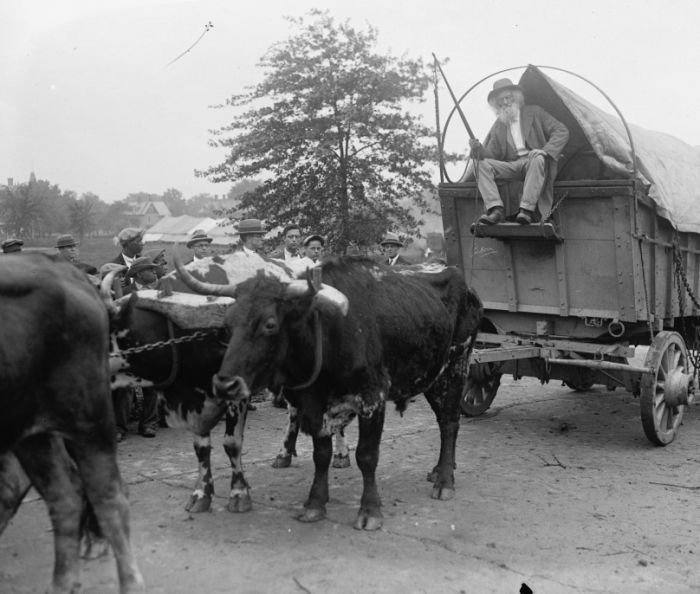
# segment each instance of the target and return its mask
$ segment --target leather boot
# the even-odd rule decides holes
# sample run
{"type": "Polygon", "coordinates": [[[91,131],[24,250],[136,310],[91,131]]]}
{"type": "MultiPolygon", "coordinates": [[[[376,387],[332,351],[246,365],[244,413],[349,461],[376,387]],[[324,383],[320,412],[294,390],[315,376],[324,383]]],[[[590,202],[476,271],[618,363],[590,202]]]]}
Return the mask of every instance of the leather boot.
{"type": "Polygon", "coordinates": [[[533,212],[523,208],[520,208],[518,213],[515,218],[516,222],[522,225],[532,224],[534,219],[534,214],[533,212]]]}
{"type": "Polygon", "coordinates": [[[490,225],[497,224],[503,222],[505,218],[504,212],[504,208],[501,206],[497,206],[489,209],[487,213],[481,215],[477,221],[477,224],[481,224],[490,225]]]}

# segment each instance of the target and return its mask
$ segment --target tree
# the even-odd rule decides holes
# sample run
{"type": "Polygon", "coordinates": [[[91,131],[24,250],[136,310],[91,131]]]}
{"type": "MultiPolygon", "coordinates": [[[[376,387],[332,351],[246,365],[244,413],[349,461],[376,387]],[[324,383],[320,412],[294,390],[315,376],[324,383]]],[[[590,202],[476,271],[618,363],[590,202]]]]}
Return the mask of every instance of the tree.
{"type": "Polygon", "coordinates": [[[169,209],[173,216],[179,216],[185,213],[187,206],[182,194],[178,189],[170,188],[163,193],[162,200],[169,209]]]}
{"type": "Polygon", "coordinates": [[[242,211],[266,219],[272,226],[294,221],[311,230],[326,235],[329,245],[342,253],[351,241],[374,242],[389,228],[413,235],[419,223],[403,199],[408,198],[419,211],[430,210],[422,191],[432,187],[428,165],[436,160],[433,132],[406,110],[409,102],[422,100],[431,78],[421,60],[400,59],[376,52],[377,32],[371,27],[364,31],[355,30],[348,22],[337,24],[327,12],[311,11],[308,19],[288,19],[299,29],[295,35],[269,49],[260,64],[266,70],[263,80],[248,93],[232,96],[225,104],[240,111],[229,125],[213,132],[212,146],[227,148],[228,154],[224,162],[197,173],[215,182],[230,182],[252,177],[266,180],[241,198],[242,211]]]}
{"type": "Polygon", "coordinates": [[[26,238],[38,236],[45,233],[46,224],[49,220],[48,213],[50,209],[50,205],[60,197],[61,193],[59,187],[44,180],[36,180],[33,172],[28,183],[4,187],[0,193],[0,216],[4,221],[7,231],[14,236],[26,238]]]}
{"type": "Polygon", "coordinates": [[[82,195],[81,199],[75,200],[69,207],[69,214],[70,228],[78,237],[80,241],[89,233],[95,229],[95,224],[97,205],[99,199],[95,194],[87,193],[82,195]]]}

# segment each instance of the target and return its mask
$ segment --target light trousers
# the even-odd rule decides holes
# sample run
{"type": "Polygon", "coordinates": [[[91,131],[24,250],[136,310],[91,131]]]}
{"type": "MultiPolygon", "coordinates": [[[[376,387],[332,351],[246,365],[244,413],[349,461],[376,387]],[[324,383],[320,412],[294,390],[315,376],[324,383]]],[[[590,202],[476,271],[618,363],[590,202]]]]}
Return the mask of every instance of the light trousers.
{"type": "MultiPolygon", "coordinates": [[[[487,211],[496,206],[503,206],[496,182],[501,181],[509,181],[524,180],[524,184],[520,207],[534,212],[545,182],[546,172],[545,156],[539,155],[531,158],[524,156],[515,161],[501,161],[488,158],[478,161],[479,165],[478,187],[484,202],[487,211]]],[[[471,161],[467,170],[465,179],[473,179],[473,161],[471,161]]]]}

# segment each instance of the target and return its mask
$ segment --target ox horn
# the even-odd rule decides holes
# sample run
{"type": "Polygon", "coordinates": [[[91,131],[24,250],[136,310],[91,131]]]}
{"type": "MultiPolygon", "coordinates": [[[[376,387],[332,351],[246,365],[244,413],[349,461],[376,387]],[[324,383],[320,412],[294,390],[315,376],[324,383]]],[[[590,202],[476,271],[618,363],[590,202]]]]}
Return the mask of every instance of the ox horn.
{"type": "MultiPolygon", "coordinates": [[[[347,315],[349,307],[349,301],[345,294],[334,287],[325,284],[321,284],[320,289],[316,292],[315,296],[320,302],[331,306],[339,310],[343,316],[347,315]]],[[[299,296],[311,294],[313,290],[307,282],[302,280],[297,280],[289,283],[286,288],[286,296],[299,296]]]]}
{"type": "Polygon", "coordinates": [[[174,250],[173,255],[173,261],[182,281],[191,289],[197,293],[207,295],[235,297],[235,293],[236,285],[231,284],[225,285],[210,283],[201,281],[193,276],[184,266],[178,253],[174,250]]]}
{"type": "Polygon", "coordinates": [[[116,276],[126,269],[126,266],[120,266],[112,270],[106,274],[100,284],[100,293],[102,300],[109,311],[115,313],[119,313],[119,305],[116,304],[112,296],[112,287],[116,276]]]}

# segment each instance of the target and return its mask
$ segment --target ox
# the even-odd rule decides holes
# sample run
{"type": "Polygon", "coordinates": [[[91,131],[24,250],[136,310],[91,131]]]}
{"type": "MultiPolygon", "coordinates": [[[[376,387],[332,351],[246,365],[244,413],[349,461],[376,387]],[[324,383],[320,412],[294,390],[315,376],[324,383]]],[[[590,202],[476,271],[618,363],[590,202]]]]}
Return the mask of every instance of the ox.
{"type": "Polygon", "coordinates": [[[387,400],[393,401],[401,412],[412,397],[423,392],[436,416],[442,441],[438,460],[428,477],[433,481],[432,498],[449,499],[454,496],[455,445],[460,421],[460,402],[467,363],[482,314],[480,299],[467,286],[458,269],[441,266],[428,268],[410,267],[400,272],[365,258],[331,258],[322,265],[323,283],[318,291],[312,282],[284,284],[263,274],[230,288],[200,282],[187,273],[175,259],[183,280],[197,292],[235,297],[225,319],[230,337],[223,363],[213,380],[214,393],[232,403],[246,401],[250,393],[265,387],[294,386],[285,396],[299,411],[301,429],[313,437],[315,475],[304,510],[297,518],[306,522],[324,519],[328,497],[328,471],[332,453],[331,434],[357,416],[360,428],[355,460],[362,473],[364,486],[355,528],[375,531],[382,526],[381,503],[375,479],[387,400]]]}
{"type": "Polygon", "coordinates": [[[81,517],[86,499],[115,555],[121,592],[142,590],[143,581],[132,552],[129,536],[129,508],[116,460],[116,436],[109,388],[107,312],[97,293],[84,274],[68,262],[57,261],[40,254],[28,254],[0,260],[0,310],[2,314],[2,333],[0,337],[0,401],[3,411],[0,421],[0,531],[5,527],[32,483],[47,503],[54,534],[55,559],[53,577],[53,592],[75,592],[79,587],[81,517]]]}
{"type": "MultiPolygon", "coordinates": [[[[212,393],[212,377],[219,369],[225,350],[225,332],[210,331],[196,341],[188,341],[196,331],[174,323],[172,307],[167,301],[145,300],[142,292],[133,294],[118,305],[112,304],[115,313],[112,323],[119,349],[134,349],[173,339],[177,341],[158,348],[129,353],[126,357],[130,378],[126,382],[144,385],[157,385],[162,391],[169,411],[179,422],[183,422],[194,435],[194,448],[198,463],[198,477],[185,509],[194,513],[210,510],[214,485],[211,466],[211,430],[225,416],[224,449],[230,461],[232,470],[227,508],[230,512],[244,512],[251,509],[250,490],[242,466],[243,434],[248,409],[247,402],[235,401],[212,393]]],[[[292,282],[295,274],[280,262],[236,251],[221,258],[208,258],[188,264],[187,269],[201,279],[214,283],[236,283],[254,276],[260,270],[284,283],[292,282]]],[[[295,411],[290,408],[290,422],[284,444],[273,466],[288,467],[295,449],[296,436],[295,411]]],[[[170,289],[191,291],[172,273],[166,279],[170,289]]],[[[114,278],[113,272],[103,280],[103,297],[109,301],[109,290],[114,278]]],[[[337,465],[344,465],[343,453],[347,456],[345,443],[340,441],[337,465]]]]}

